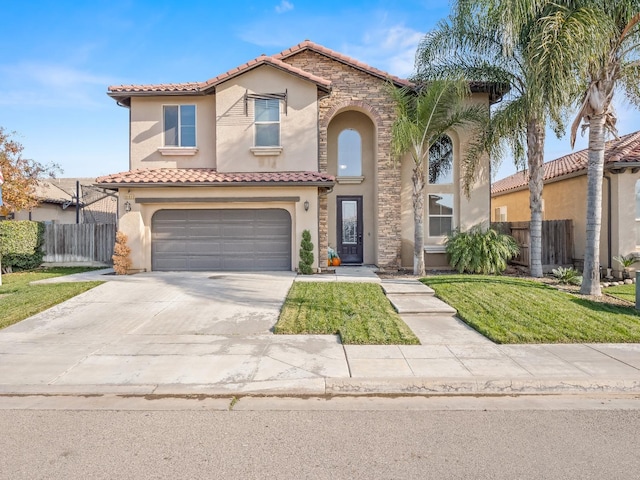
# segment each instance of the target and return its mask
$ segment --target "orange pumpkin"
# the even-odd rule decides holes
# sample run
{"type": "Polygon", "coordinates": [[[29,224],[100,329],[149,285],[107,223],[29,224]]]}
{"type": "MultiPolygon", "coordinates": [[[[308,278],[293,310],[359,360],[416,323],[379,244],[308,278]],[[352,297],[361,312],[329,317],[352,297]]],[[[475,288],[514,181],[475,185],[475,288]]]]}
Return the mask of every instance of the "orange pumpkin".
{"type": "Polygon", "coordinates": [[[332,266],[340,266],[341,262],[340,258],[338,257],[334,257],[332,261],[332,266]]]}

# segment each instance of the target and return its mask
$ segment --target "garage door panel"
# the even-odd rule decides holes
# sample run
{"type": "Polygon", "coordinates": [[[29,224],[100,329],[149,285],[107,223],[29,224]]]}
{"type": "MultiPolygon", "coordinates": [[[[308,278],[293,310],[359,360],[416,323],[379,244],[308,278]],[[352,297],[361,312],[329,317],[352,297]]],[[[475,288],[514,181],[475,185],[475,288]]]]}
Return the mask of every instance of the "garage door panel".
{"type": "Polygon", "coordinates": [[[291,220],[288,212],[281,209],[226,209],[222,210],[161,210],[154,215],[152,222],[152,270],[184,270],[188,271],[205,270],[233,270],[244,271],[267,270],[291,270],[291,220]]]}

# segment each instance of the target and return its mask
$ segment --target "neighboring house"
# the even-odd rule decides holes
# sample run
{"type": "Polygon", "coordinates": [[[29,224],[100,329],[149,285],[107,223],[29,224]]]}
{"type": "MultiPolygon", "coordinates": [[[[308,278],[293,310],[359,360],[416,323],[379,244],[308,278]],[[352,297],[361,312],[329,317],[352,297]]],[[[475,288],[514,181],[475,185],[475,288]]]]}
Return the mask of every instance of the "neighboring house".
{"type": "Polygon", "coordinates": [[[93,186],[95,179],[91,178],[53,178],[40,181],[36,189],[36,195],[39,201],[38,205],[29,211],[19,211],[14,214],[14,220],[30,220],[62,224],[85,223],[117,223],[117,195],[112,192],[93,186]],[[80,203],[76,201],[79,192],[80,203]]]}
{"type": "MultiPolygon", "coordinates": [[[[202,83],[111,86],[107,94],[130,111],[130,170],[97,179],[98,185],[121,192],[119,228],[127,234],[134,270],[296,270],[302,233],[307,228],[313,236],[315,268],[326,267],[328,246],[336,248],[344,264],[374,264],[387,269],[413,266],[413,226],[410,160],[397,162],[390,156],[391,127],[394,119],[394,104],[388,88],[412,87],[410,82],[393,76],[308,40],[276,55],[257,58],[202,83]]],[[[427,266],[445,265],[443,242],[450,230],[490,221],[489,160],[485,160],[469,199],[461,193],[459,168],[468,140],[463,128],[442,141],[450,148],[451,172],[427,186],[427,202],[425,246],[427,266]]],[[[499,97],[484,85],[474,85],[472,101],[488,104],[499,97]]]]}
{"type": "MultiPolygon", "coordinates": [[[[619,255],[640,254],[640,130],[606,143],[602,199],[602,220],[600,244],[600,264],[619,273],[621,267],[612,258],[619,255]]],[[[584,259],[586,232],[586,206],[588,150],[581,150],[544,164],[543,220],[571,219],[573,224],[574,256],[578,263],[584,259]]],[[[492,220],[496,222],[517,222],[530,220],[528,176],[525,170],[495,182],[492,187],[492,220]]]]}

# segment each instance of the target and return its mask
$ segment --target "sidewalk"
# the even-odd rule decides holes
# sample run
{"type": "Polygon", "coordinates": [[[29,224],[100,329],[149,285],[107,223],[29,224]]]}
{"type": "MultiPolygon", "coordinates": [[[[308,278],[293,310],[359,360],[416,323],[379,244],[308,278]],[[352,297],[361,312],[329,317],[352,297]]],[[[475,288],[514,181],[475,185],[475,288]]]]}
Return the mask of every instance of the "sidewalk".
{"type": "MultiPolygon", "coordinates": [[[[282,290],[292,281],[378,281],[401,316],[418,337],[423,345],[399,346],[342,345],[336,335],[277,335],[261,330],[231,333],[213,328],[200,309],[213,293],[238,281],[238,292],[244,292],[249,284],[244,277],[200,275],[142,274],[128,277],[100,276],[100,271],[81,274],[83,279],[107,280],[105,284],[0,332],[0,395],[54,394],[209,395],[269,394],[278,395],[431,395],[452,394],[493,395],[577,393],[640,393],[640,344],[496,345],[457,319],[453,309],[435,297],[432,290],[415,280],[380,279],[370,267],[338,267],[334,273],[309,276],[256,276],[264,282],[275,281],[282,290]],[[130,306],[137,288],[146,301],[135,307],[130,306]],[[131,308],[120,316],[124,304],[131,308]]],[[[277,315],[278,306],[267,301],[256,326],[263,325],[269,315],[277,315]]],[[[235,308],[243,312],[248,308],[246,296],[237,296],[235,308]]],[[[74,280],[71,275],[58,281],[74,280]]]]}

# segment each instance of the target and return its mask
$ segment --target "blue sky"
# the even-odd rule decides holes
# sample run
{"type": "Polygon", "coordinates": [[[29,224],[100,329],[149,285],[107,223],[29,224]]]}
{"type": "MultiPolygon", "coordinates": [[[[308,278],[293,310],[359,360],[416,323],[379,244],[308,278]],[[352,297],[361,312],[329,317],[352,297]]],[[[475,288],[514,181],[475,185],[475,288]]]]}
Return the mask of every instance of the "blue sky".
{"type": "MultiPolygon", "coordinates": [[[[322,3],[298,0],[250,1],[131,1],[39,1],[5,2],[2,10],[0,48],[0,126],[16,133],[15,138],[25,146],[24,156],[44,163],[57,162],[64,170],[63,176],[96,176],[128,170],[128,112],[106,95],[107,86],[115,84],[202,81],[226,71],[263,53],[272,54],[308,39],[404,78],[411,74],[416,45],[424,34],[449,13],[449,5],[442,1],[342,1],[326,0],[322,3]]],[[[618,106],[620,134],[630,133],[640,128],[640,114],[630,107],[618,106]]],[[[549,133],[545,159],[553,159],[571,151],[568,139],[557,140],[549,133]]],[[[516,171],[510,161],[505,159],[495,178],[501,178],[516,171]]],[[[576,149],[585,148],[586,140],[579,137],[576,149]]]]}

